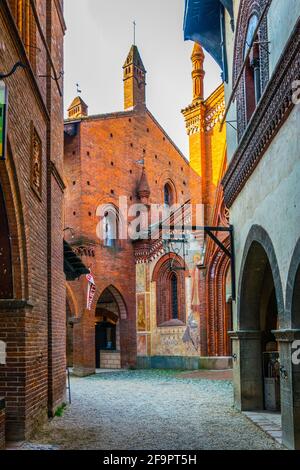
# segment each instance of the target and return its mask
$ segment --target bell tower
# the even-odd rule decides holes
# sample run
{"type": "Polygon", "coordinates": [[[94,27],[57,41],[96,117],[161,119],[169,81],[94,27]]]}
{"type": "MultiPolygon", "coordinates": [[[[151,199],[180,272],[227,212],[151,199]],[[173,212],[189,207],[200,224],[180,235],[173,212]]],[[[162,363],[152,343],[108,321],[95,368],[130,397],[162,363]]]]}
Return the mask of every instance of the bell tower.
{"type": "Polygon", "coordinates": [[[192,54],[191,58],[192,62],[192,69],[193,91],[193,102],[204,99],[204,82],[205,72],[203,67],[205,56],[202,47],[197,43],[195,43],[192,54]]]}
{"type": "Polygon", "coordinates": [[[205,161],[206,157],[205,152],[205,113],[206,109],[204,101],[204,79],[205,73],[203,65],[205,57],[202,46],[195,42],[191,58],[192,64],[193,102],[182,111],[186,125],[187,133],[189,137],[190,159],[190,164],[194,171],[205,180],[205,161]]]}
{"type": "Polygon", "coordinates": [[[146,105],[146,71],[140,56],[137,46],[133,45],[130,50],[124,65],[123,67],[124,95],[124,109],[126,110],[131,109],[137,106],[137,105],[145,107],[146,105]]]}

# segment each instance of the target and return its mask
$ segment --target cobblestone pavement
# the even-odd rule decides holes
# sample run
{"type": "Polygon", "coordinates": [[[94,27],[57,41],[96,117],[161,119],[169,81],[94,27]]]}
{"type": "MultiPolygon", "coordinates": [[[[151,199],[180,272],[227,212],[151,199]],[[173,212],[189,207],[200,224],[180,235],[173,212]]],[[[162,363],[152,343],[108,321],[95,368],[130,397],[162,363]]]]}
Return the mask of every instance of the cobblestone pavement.
{"type": "Polygon", "coordinates": [[[64,449],[127,450],[191,450],[214,449],[277,449],[281,447],[268,437],[244,416],[233,409],[233,393],[231,381],[214,381],[203,379],[192,379],[176,372],[164,371],[122,371],[102,374],[86,378],[72,378],[72,404],[60,418],[56,418],[47,424],[31,442],[27,444],[31,449],[35,446],[64,449]]]}

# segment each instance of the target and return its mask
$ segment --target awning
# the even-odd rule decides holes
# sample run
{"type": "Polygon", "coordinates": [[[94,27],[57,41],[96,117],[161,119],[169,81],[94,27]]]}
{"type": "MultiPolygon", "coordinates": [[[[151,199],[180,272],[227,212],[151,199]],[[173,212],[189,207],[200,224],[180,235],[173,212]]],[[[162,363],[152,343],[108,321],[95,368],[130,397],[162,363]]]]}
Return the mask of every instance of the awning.
{"type": "Polygon", "coordinates": [[[198,42],[216,61],[223,71],[224,75],[226,75],[226,62],[224,29],[224,7],[233,19],[233,0],[186,0],[184,24],[184,39],[198,42]]]}
{"type": "Polygon", "coordinates": [[[73,281],[77,279],[82,275],[89,274],[90,270],[84,265],[80,259],[74,252],[69,244],[64,240],[63,244],[64,248],[64,270],[66,277],[67,281],[73,281]]]}

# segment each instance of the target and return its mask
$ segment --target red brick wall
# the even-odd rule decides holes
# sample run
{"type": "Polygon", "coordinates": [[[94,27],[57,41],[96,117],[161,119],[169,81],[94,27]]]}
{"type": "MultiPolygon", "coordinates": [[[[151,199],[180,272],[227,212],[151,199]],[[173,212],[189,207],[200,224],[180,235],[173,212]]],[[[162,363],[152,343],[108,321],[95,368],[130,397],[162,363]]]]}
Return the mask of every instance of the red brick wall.
{"type": "MultiPolygon", "coordinates": [[[[66,378],[66,347],[65,343],[66,333],[66,307],[65,279],[63,268],[63,240],[64,218],[63,210],[64,184],[62,180],[63,174],[63,101],[62,97],[63,87],[62,79],[58,81],[58,85],[54,80],[48,78],[47,88],[48,92],[48,108],[50,112],[50,126],[48,130],[48,192],[47,196],[48,202],[48,308],[49,312],[48,321],[48,354],[49,358],[48,375],[48,412],[52,416],[64,398],[66,378]]],[[[64,30],[58,1],[47,2],[47,39],[57,76],[63,71],[63,40],[64,30]]],[[[48,75],[53,73],[48,62],[48,75]]]]}
{"type": "MultiPolygon", "coordinates": [[[[8,128],[9,150],[6,162],[0,163],[0,182],[3,188],[12,239],[14,282],[14,298],[12,302],[0,301],[0,338],[7,343],[7,364],[0,366],[0,395],[6,398],[7,439],[23,439],[30,435],[37,425],[47,418],[48,409],[52,409],[51,397],[56,402],[62,400],[64,364],[61,348],[53,354],[52,346],[56,347],[65,335],[61,328],[62,320],[65,316],[64,295],[61,288],[64,284],[62,256],[62,189],[57,182],[61,179],[59,173],[62,167],[62,141],[63,137],[62,100],[57,83],[49,78],[42,78],[37,75],[47,75],[49,68],[46,51],[39,33],[37,33],[37,45],[41,49],[36,57],[36,75],[30,68],[30,64],[17,29],[7,7],[7,2],[0,2],[0,42],[5,44],[5,53],[1,55],[1,70],[9,70],[14,63],[20,60],[27,65],[27,71],[19,70],[6,81],[9,91],[8,128]],[[35,128],[42,143],[41,188],[41,198],[37,197],[31,187],[31,122],[35,128]],[[57,172],[54,183],[50,177],[51,161],[55,161],[57,172]],[[51,290],[50,280],[54,277],[58,290],[51,290]],[[52,226],[51,212],[57,219],[52,226]],[[47,260],[51,252],[51,263],[47,260]],[[51,388],[56,391],[48,393],[51,388]]],[[[36,0],[40,23],[58,73],[61,69],[63,28],[58,20],[55,1],[36,0]]]]}

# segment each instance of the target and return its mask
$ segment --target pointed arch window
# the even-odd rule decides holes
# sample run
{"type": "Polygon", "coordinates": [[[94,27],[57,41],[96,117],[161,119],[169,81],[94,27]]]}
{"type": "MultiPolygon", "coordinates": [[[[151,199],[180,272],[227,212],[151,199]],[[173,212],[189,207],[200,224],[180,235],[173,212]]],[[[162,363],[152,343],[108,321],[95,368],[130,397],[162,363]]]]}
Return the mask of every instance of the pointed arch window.
{"type": "Polygon", "coordinates": [[[246,111],[246,120],[249,121],[261,97],[261,68],[260,55],[259,36],[254,37],[254,33],[257,27],[259,19],[256,13],[250,17],[246,37],[244,49],[244,59],[249,49],[250,45],[254,39],[254,43],[245,67],[245,89],[246,111]]]}
{"type": "Polygon", "coordinates": [[[111,209],[107,211],[106,211],[103,218],[103,234],[104,246],[109,248],[113,248],[116,247],[117,243],[118,235],[118,219],[116,210],[111,209]]]}
{"type": "Polygon", "coordinates": [[[179,316],[178,301],[178,281],[177,277],[175,273],[173,273],[171,277],[171,287],[170,291],[171,293],[171,302],[172,314],[172,318],[178,320],[179,316]]]}
{"type": "Polygon", "coordinates": [[[164,204],[167,206],[172,206],[174,202],[174,199],[173,190],[170,184],[168,183],[166,183],[164,187],[164,204]]]}
{"type": "Polygon", "coordinates": [[[156,283],[156,318],[158,327],[176,326],[180,326],[184,325],[186,321],[185,272],[183,269],[185,263],[183,259],[176,255],[172,256],[173,266],[173,270],[170,269],[170,259],[169,255],[166,255],[160,259],[154,269],[152,280],[156,283]]]}

